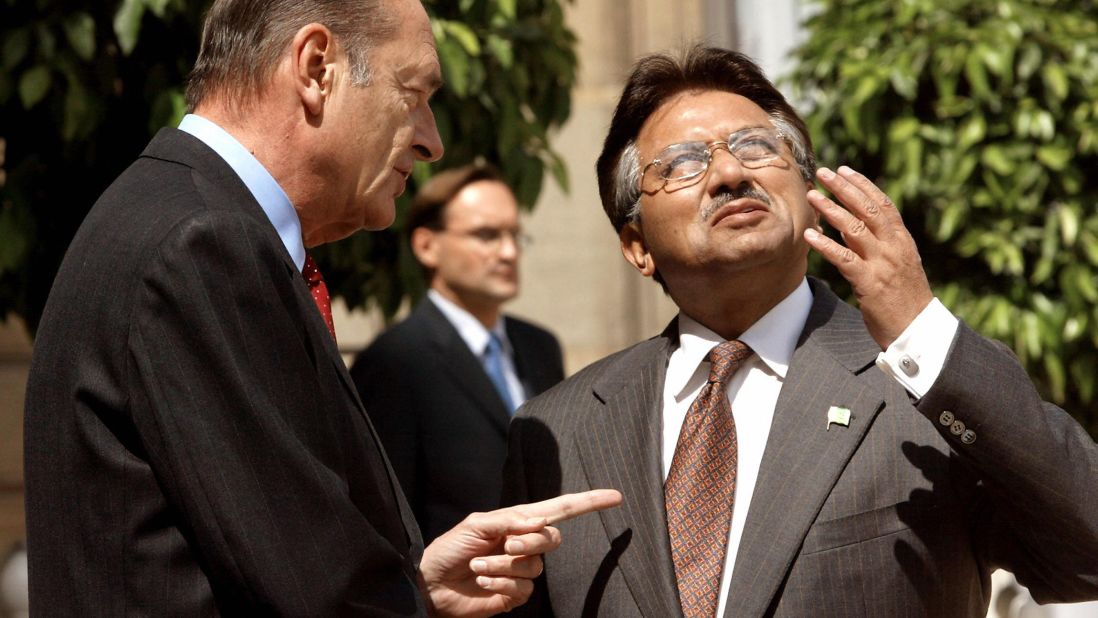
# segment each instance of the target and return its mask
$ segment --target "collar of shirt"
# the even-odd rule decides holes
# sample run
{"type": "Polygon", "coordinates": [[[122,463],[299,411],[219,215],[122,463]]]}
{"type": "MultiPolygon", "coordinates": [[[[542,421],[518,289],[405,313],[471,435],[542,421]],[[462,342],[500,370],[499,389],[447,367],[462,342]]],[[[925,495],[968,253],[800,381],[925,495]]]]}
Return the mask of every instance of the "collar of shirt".
{"type": "Polygon", "coordinates": [[[286,249],[299,271],[304,267],[305,255],[300,220],[287,195],[274,178],[252,154],[230,134],[213,122],[195,114],[187,114],[178,126],[179,130],[187,132],[207,145],[225,161],[241,179],[258,203],[276,230],[286,249]]]}
{"type": "Polygon", "coordinates": [[[429,298],[455,328],[465,343],[477,358],[482,358],[489,342],[489,332],[496,334],[502,343],[504,353],[511,357],[512,350],[504,328],[503,318],[498,319],[491,329],[486,329],[482,323],[466,310],[451,301],[435,290],[430,288],[427,293],[429,298]]]}
{"type": "MultiPolygon", "coordinates": [[[[755,354],[774,374],[784,379],[795,347],[812,305],[813,297],[806,278],[796,289],[744,332],[739,339],[751,347],[755,354]]],[[[691,379],[711,349],[725,339],[680,311],[678,316],[679,346],[671,355],[666,374],[667,385],[679,401],[695,389],[691,379]]]]}

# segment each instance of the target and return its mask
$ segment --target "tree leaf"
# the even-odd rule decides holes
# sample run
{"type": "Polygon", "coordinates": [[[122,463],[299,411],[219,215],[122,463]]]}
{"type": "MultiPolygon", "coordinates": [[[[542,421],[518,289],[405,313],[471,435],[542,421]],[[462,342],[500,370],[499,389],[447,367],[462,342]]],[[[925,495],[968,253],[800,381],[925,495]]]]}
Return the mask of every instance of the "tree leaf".
{"type": "Polygon", "coordinates": [[[446,84],[459,97],[463,98],[468,95],[469,75],[469,58],[463,47],[452,38],[446,38],[439,41],[437,47],[440,61],[444,74],[446,84]]]}
{"type": "Polygon", "coordinates": [[[9,71],[15,67],[26,57],[29,50],[30,36],[29,30],[25,28],[19,28],[6,33],[0,55],[2,55],[2,64],[4,71],[9,71]]]}
{"type": "Polygon", "coordinates": [[[990,168],[998,174],[1004,176],[1012,174],[1015,169],[1015,165],[1006,155],[1003,149],[999,145],[992,144],[983,149],[981,157],[981,162],[986,166],[990,168]]]}
{"type": "Polygon", "coordinates": [[[963,149],[967,149],[985,139],[987,127],[983,113],[976,113],[969,116],[961,126],[958,137],[958,146],[963,149]]]}
{"type": "Polygon", "coordinates": [[[466,25],[462,23],[454,21],[443,21],[442,24],[447,33],[459,42],[466,52],[471,56],[478,56],[480,53],[480,43],[475,33],[466,25]]]}
{"type": "Polygon", "coordinates": [[[52,77],[49,68],[43,65],[37,65],[22,74],[19,83],[18,90],[24,109],[30,110],[43,99],[49,90],[52,82],[52,77]]]}
{"type": "Polygon", "coordinates": [[[487,44],[490,52],[499,62],[503,69],[510,69],[514,63],[514,55],[512,43],[495,34],[490,34],[487,38],[487,44]]]}
{"type": "Polygon", "coordinates": [[[1063,101],[1068,96],[1069,84],[1065,69],[1057,63],[1049,63],[1042,69],[1042,78],[1048,93],[1058,102],[1063,101]]]}
{"type": "Polygon", "coordinates": [[[1065,169],[1073,157],[1073,153],[1071,149],[1064,146],[1050,144],[1042,146],[1037,149],[1037,157],[1040,162],[1053,171],[1061,171],[1065,169]]]}
{"type": "Polygon", "coordinates": [[[517,14],[517,0],[498,0],[499,13],[504,16],[509,21],[515,21],[517,14]]]}
{"type": "Polygon", "coordinates": [[[568,171],[565,161],[556,153],[548,149],[547,154],[549,158],[549,168],[557,184],[565,194],[570,193],[570,187],[568,171]]]}
{"type": "Polygon", "coordinates": [[[78,12],[66,18],[63,22],[63,27],[67,40],[78,57],[83,60],[88,61],[93,58],[95,51],[95,21],[87,12],[78,12]]]}
{"type": "Polygon", "coordinates": [[[167,7],[171,0],[143,0],[145,5],[156,17],[161,18],[165,17],[167,7]]]}
{"type": "Polygon", "coordinates": [[[4,240],[0,244],[0,273],[15,271],[24,262],[32,236],[26,226],[17,216],[13,207],[0,207],[0,239],[4,240]]]}
{"type": "Polygon", "coordinates": [[[123,54],[128,56],[136,46],[139,37],[141,22],[145,8],[144,0],[123,0],[114,16],[113,28],[123,54]]]}
{"type": "Polygon", "coordinates": [[[1069,247],[1074,245],[1078,236],[1079,228],[1079,214],[1076,209],[1068,206],[1060,206],[1056,210],[1059,221],[1059,226],[1061,231],[1061,235],[1064,245],[1069,247]]]}

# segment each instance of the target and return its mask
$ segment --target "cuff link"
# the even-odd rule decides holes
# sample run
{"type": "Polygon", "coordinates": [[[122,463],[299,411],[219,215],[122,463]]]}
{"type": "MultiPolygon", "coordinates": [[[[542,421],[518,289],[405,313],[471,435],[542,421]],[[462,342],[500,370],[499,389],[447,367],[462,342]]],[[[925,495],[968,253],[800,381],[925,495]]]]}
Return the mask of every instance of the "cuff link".
{"type": "Polygon", "coordinates": [[[899,361],[899,365],[902,372],[909,377],[913,377],[919,373],[919,365],[909,356],[904,354],[899,361]]]}

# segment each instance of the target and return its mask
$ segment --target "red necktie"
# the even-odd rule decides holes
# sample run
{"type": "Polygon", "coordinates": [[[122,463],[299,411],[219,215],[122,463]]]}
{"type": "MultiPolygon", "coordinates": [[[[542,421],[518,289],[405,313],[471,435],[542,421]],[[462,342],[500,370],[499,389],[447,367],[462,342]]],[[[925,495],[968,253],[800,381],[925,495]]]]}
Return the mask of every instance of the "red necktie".
{"type": "Polygon", "coordinates": [[[331,309],[331,304],[328,289],[316,264],[312,257],[307,254],[302,273],[316,305],[325,321],[333,339],[336,340],[334,325],[331,309]]]}
{"type": "Polygon", "coordinates": [[[708,381],[686,413],[665,487],[665,502],[670,542],[682,609],[686,618],[714,618],[718,606],[719,592],[732,512],[737,468],[737,442],[734,421],[726,392],[727,380],[752,353],[749,347],[737,340],[724,342],[713,348],[707,357],[711,365],[708,381]]]}

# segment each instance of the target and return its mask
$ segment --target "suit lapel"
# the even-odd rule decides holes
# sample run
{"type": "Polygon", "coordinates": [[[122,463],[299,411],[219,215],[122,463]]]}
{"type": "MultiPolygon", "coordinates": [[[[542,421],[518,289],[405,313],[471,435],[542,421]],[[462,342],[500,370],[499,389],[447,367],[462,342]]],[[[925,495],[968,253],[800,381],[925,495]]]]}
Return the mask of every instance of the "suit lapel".
{"type": "Polygon", "coordinates": [[[506,435],[511,416],[479,361],[457,331],[430,299],[424,299],[416,309],[414,317],[417,321],[421,321],[440,360],[438,364],[451,378],[455,386],[464,392],[476,402],[476,408],[485,414],[502,435],[506,435]]]}
{"type": "Polygon", "coordinates": [[[422,549],[422,540],[412,512],[399,488],[399,483],[371,423],[335,342],[332,338],[321,315],[317,309],[305,282],[269,219],[242,181],[225,161],[204,143],[185,132],[166,127],[160,131],[141,156],[182,163],[199,170],[202,176],[215,182],[230,198],[224,202],[266,224],[269,228],[271,245],[281,248],[282,261],[288,277],[294,280],[298,304],[303,307],[304,327],[310,339],[319,341],[327,360],[317,357],[316,364],[330,362],[342,385],[348,404],[354,407],[364,420],[380,457],[384,464],[394,502],[405,532],[405,539],[414,554],[412,558],[417,563],[422,549]]]}
{"type": "Polygon", "coordinates": [[[879,348],[866,332],[860,313],[840,301],[827,289],[813,280],[815,300],[782,387],[735,564],[725,617],[764,615],[772,603],[824,501],[884,403],[864,369],[871,366],[879,348]],[[849,426],[834,425],[827,429],[828,409],[834,405],[851,409],[849,426]]]}
{"type": "MultiPolygon", "coordinates": [[[[405,535],[403,541],[407,543],[414,564],[418,564],[423,546],[422,537],[413,512],[405,497],[399,481],[378,436],[341,355],[336,342],[332,337],[319,310],[315,310],[315,305],[304,279],[297,270],[290,257],[287,253],[283,259],[290,275],[298,280],[298,293],[299,301],[304,307],[306,327],[312,340],[320,342],[323,352],[343,387],[343,394],[348,405],[353,407],[363,418],[371,440],[376,447],[379,458],[383,463],[393,503],[396,507],[405,535]]],[[[399,551],[404,552],[406,548],[395,546],[399,551]]],[[[318,364],[326,361],[317,358],[318,364]]]]}
{"type": "Polygon", "coordinates": [[[601,413],[588,415],[576,436],[578,452],[591,487],[617,487],[625,497],[623,506],[599,512],[609,540],[628,538],[628,547],[619,564],[631,592],[643,614],[653,618],[681,615],[666,528],[661,463],[662,392],[667,360],[673,346],[672,335],[676,328],[673,322],[665,334],[633,347],[594,387],[594,395],[605,405],[601,413]]]}

